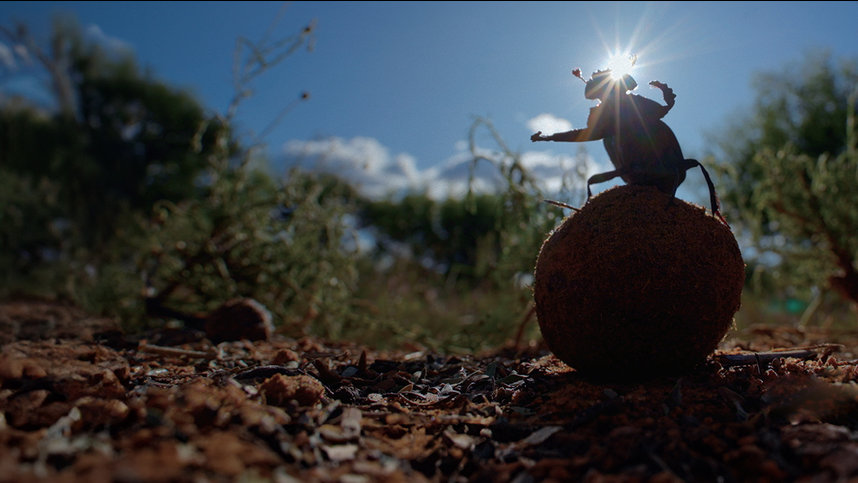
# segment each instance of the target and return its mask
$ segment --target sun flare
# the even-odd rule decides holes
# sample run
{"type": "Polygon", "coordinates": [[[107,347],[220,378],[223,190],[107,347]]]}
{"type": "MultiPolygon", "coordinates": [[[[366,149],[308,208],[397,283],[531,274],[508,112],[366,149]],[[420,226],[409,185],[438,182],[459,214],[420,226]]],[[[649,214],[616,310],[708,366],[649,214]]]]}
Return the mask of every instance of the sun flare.
{"type": "Polygon", "coordinates": [[[606,62],[607,68],[611,70],[611,77],[616,80],[621,79],[624,75],[631,74],[634,68],[637,59],[636,55],[625,52],[617,53],[610,55],[606,62]]]}

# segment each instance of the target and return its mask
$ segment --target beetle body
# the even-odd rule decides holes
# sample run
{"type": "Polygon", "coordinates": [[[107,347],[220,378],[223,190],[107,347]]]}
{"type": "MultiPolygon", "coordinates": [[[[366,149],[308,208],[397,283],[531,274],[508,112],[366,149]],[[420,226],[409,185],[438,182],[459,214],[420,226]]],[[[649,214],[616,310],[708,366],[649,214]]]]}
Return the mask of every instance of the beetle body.
{"type": "MultiPolygon", "coordinates": [[[[615,170],[612,174],[620,177],[628,184],[653,185],[672,196],[685,177],[684,158],[677,140],[671,129],[660,118],[663,106],[647,98],[632,94],[624,94],[617,98],[609,98],[591,111],[588,127],[592,135],[600,136],[615,170]]],[[[593,183],[603,181],[606,172],[588,180],[588,186],[593,183]]]]}
{"type": "MultiPolygon", "coordinates": [[[[686,179],[686,170],[697,166],[701,168],[709,188],[712,213],[726,223],[720,213],[713,183],[705,169],[697,160],[684,158],[677,139],[671,129],[661,120],[674,105],[675,95],[667,85],[654,80],[650,85],[662,91],[666,106],[644,97],[630,93],[638,84],[628,75],[613,80],[610,71],[598,71],[586,82],[585,96],[590,99],[598,99],[601,103],[590,110],[586,128],[545,136],[538,132],[531,137],[531,141],[558,141],[581,142],[601,139],[615,170],[594,175],[587,182],[588,198],[592,196],[590,185],[605,182],[620,176],[627,184],[655,186],[664,193],[674,196],[678,187],[686,179]]],[[[576,70],[574,74],[580,78],[580,71],[576,70]]]]}

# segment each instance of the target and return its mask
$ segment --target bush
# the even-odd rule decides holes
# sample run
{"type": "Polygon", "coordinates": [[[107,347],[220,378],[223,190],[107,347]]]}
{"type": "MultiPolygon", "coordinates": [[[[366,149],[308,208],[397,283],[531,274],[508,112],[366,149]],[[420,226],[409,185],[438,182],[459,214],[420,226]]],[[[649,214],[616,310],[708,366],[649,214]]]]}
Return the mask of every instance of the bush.
{"type": "Polygon", "coordinates": [[[349,316],[344,309],[357,281],[354,254],[345,248],[344,240],[348,231],[345,218],[349,210],[348,190],[294,171],[282,182],[277,182],[262,171],[241,168],[218,173],[206,198],[178,203],[164,202],[157,205],[151,218],[143,224],[145,236],[135,252],[139,254],[137,265],[146,285],[148,311],[153,315],[166,308],[188,314],[208,311],[237,296],[254,298],[268,307],[280,322],[297,334],[307,330],[328,336],[337,335],[343,317],[349,316]]]}

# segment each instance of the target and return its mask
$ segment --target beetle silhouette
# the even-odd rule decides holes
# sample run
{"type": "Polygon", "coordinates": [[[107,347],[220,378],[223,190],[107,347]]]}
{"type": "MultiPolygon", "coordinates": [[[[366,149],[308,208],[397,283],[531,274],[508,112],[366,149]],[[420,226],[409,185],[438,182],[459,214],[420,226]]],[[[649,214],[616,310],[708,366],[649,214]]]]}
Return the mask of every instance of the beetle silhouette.
{"type": "Polygon", "coordinates": [[[584,80],[578,68],[571,73],[586,83],[585,98],[597,99],[601,102],[590,110],[586,127],[545,136],[540,131],[530,136],[533,142],[544,141],[583,142],[602,139],[604,146],[615,169],[591,176],[587,182],[588,199],[592,197],[591,185],[608,181],[619,176],[626,184],[655,186],[661,191],[674,197],[677,189],[686,177],[686,170],[700,166],[709,189],[711,208],[714,215],[727,224],[720,212],[718,199],[711,178],[702,164],[697,160],[684,158],[675,133],[661,120],[674,106],[676,96],[670,87],[658,81],[651,81],[650,85],[661,90],[666,106],[642,96],[630,93],[638,86],[636,82],[628,73],[619,78],[613,78],[611,70],[594,71],[590,80],[584,80]]]}

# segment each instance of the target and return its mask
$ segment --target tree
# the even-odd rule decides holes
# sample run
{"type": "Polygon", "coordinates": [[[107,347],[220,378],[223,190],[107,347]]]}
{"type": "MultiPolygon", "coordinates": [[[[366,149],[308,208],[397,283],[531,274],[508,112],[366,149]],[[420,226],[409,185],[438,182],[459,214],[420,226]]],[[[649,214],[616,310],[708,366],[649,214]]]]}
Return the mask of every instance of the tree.
{"type": "MultiPolygon", "coordinates": [[[[858,226],[858,196],[855,189],[858,178],[858,134],[855,130],[855,118],[853,113],[848,122],[849,136],[846,150],[835,157],[825,153],[815,157],[801,153],[789,145],[778,151],[766,149],[755,155],[754,162],[764,176],[751,195],[751,201],[759,207],[770,225],[782,237],[774,238],[771,244],[764,245],[767,249],[780,255],[790,266],[791,279],[810,284],[819,283],[820,278],[844,298],[858,305],[858,239],[855,231],[858,226]]],[[[762,221],[759,215],[752,220],[762,221]]]]}
{"type": "Polygon", "coordinates": [[[722,184],[719,190],[730,220],[752,243],[754,255],[751,263],[775,271],[771,279],[779,282],[780,288],[787,286],[806,292],[812,288],[832,288],[847,300],[858,304],[858,245],[855,238],[855,228],[858,224],[858,160],[855,149],[855,94],[858,90],[858,65],[855,60],[836,63],[828,53],[809,53],[800,68],[789,66],[781,71],[760,74],[755,81],[756,99],[754,107],[746,117],[737,119],[714,140],[719,151],[715,156],[722,184]],[[765,260],[774,260],[775,266],[765,260]]]}
{"type": "MultiPolygon", "coordinates": [[[[230,128],[241,101],[249,96],[251,81],[304,46],[312,46],[313,23],[290,37],[254,43],[240,38],[236,49],[235,96],[225,115],[211,114],[187,93],[141,73],[130,55],[104,51],[99,45],[86,42],[73,22],[57,21],[48,47],[40,47],[24,26],[0,30],[6,40],[23,46],[39,61],[39,72],[50,80],[53,102],[42,106],[34,99],[11,99],[0,106],[0,220],[0,289],[18,288],[29,293],[37,286],[42,295],[69,297],[89,311],[117,316],[129,327],[153,319],[193,320],[231,299],[250,296],[270,308],[276,323],[285,324],[295,333],[314,332],[335,337],[347,319],[348,302],[356,281],[353,254],[344,244],[352,191],[329,180],[294,172],[282,180],[272,177],[255,150],[260,138],[244,144],[230,128]]],[[[298,102],[309,97],[301,92],[298,102]]]]}
{"type": "Polygon", "coordinates": [[[107,51],[97,43],[86,41],[76,23],[60,17],[55,22],[52,35],[47,47],[39,45],[24,25],[0,29],[6,40],[23,48],[28,58],[37,60],[36,68],[24,74],[49,78],[53,103],[47,107],[26,101],[18,108],[5,104],[0,115],[0,167],[20,175],[57,181],[60,187],[59,199],[67,209],[65,214],[74,230],[88,244],[97,247],[112,237],[119,219],[126,213],[148,211],[160,199],[175,201],[199,195],[198,180],[219,140],[228,139],[227,126],[205,112],[204,108],[189,93],[171,87],[141,72],[130,53],[107,51]]]}

